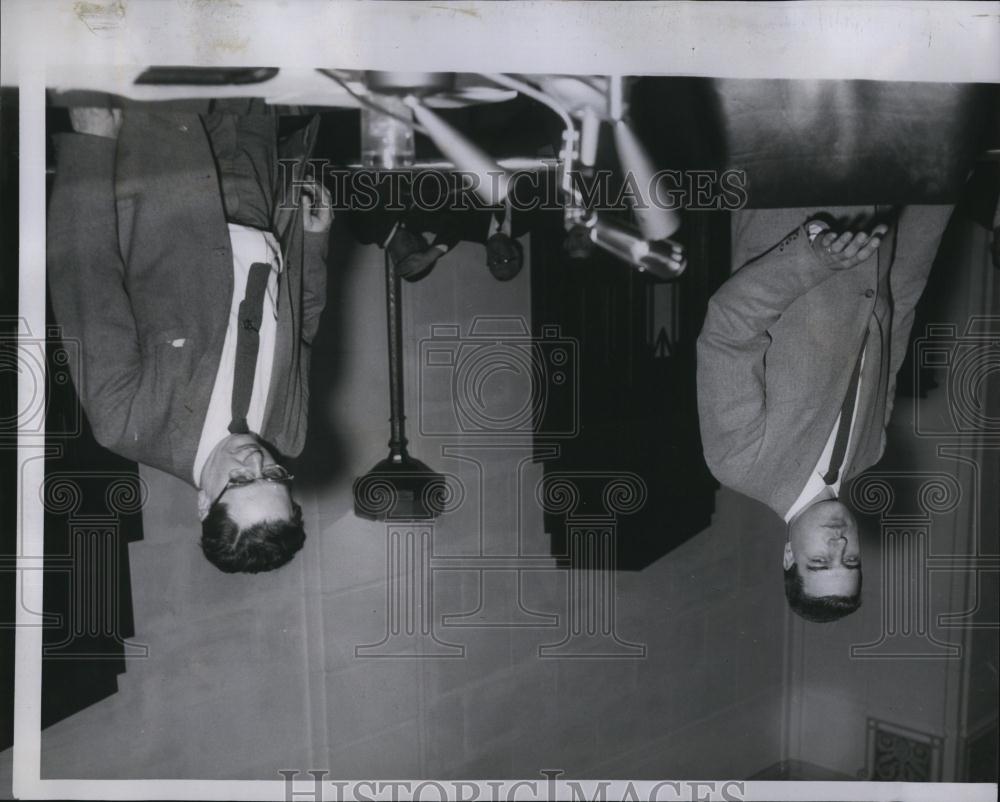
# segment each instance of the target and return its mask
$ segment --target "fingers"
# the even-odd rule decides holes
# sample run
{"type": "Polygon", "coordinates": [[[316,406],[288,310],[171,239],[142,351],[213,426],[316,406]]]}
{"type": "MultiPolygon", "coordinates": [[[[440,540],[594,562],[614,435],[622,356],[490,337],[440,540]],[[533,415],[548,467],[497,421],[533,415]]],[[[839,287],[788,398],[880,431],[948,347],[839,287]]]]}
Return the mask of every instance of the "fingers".
{"type": "Polygon", "coordinates": [[[327,209],[332,209],[332,195],[325,185],[320,185],[320,206],[327,209]]]}
{"type": "Polygon", "coordinates": [[[859,232],[852,237],[851,241],[847,244],[842,253],[844,257],[849,259],[855,257],[862,248],[868,239],[868,235],[863,232],[859,232]]]}
{"type": "Polygon", "coordinates": [[[308,209],[317,206],[321,208],[329,208],[332,203],[332,197],[330,191],[326,186],[316,182],[312,182],[301,186],[303,205],[308,209]]]}
{"type": "Polygon", "coordinates": [[[886,224],[881,224],[872,231],[870,238],[866,238],[866,241],[856,255],[856,259],[860,263],[871,257],[880,246],[883,235],[887,232],[888,228],[886,224]]]}
{"type": "Polygon", "coordinates": [[[673,258],[682,258],[685,250],[683,245],[674,241],[674,240],[668,238],[661,240],[662,243],[670,248],[673,258]]]}
{"type": "Polygon", "coordinates": [[[841,268],[852,267],[868,259],[877,251],[888,228],[887,224],[879,224],[870,233],[862,232],[845,231],[840,233],[830,231],[817,238],[814,244],[827,253],[836,262],[835,266],[841,268]]]}
{"type": "Polygon", "coordinates": [[[881,242],[880,238],[874,237],[869,240],[865,247],[859,251],[856,258],[859,263],[865,261],[872,255],[873,255],[878,248],[881,242]]]}
{"type": "Polygon", "coordinates": [[[329,229],[334,217],[332,206],[332,196],[329,190],[320,182],[311,182],[301,186],[301,203],[303,211],[303,226],[307,231],[322,233],[329,229]]]}
{"type": "Polygon", "coordinates": [[[665,239],[660,242],[670,248],[670,254],[666,258],[671,268],[679,273],[684,271],[687,266],[687,262],[685,246],[671,239],[665,239]]]}
{"type": "Polygon", "coordinates": [[[301,192],[301,205],[305,219],[311,219],[320,211],[316,208],[317,204],[317,185],[314,183],[302,185],[301,192]]]}
{"type": "Polygon", "coordinates": [[[848,231],[838,235],[829,248],[830,251],[835,254],[839,254],[851,241],[854,235],[848,231]]]}

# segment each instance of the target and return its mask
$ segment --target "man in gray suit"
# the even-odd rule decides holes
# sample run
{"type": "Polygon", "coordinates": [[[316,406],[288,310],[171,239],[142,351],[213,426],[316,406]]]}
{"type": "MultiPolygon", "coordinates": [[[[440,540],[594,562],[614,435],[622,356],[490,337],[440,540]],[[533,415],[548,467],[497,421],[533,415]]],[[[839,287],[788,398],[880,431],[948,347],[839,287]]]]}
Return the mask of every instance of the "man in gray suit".
{"type": "Polygon", "coordinates": [[[82,364],[71,366],[75,386],[98,442],[116,453],[170,473],[197,487],[203,552],[220,570],[254,572],[283,566],[305,541],[300,507],[291,497],[290,476],[277,459],[298,455],[305,443],[310,347],[325,300],[327,239],[333,214],[323,189],[293,183],[314,142],[319,118],[279,142],[276,114],[254,101],[215,102],[202,113],[71,109],[73,132],[56,136],[58,167],[49,210],[48,243],[49,286],[55,315],[64,335],[81,343],[82,364]]]}
{"type": "Polygon", "coordinates": [[[706,463],[720,482],[768,505],[786,522],[787,536],[783,557],[786,595],[793,611],[810,621],[830,621],[854,611],[860,605],[861,558],[857,523],[851,510],[839,498],[842,483],[878,462],[885,448],[885,429],[892,411],[896,376],[905,356],[915,306],[922,293],[952,206],[906,206],[900,214],[865,208],[747,210],[734,215],[734,264],[742,265],[711,299],[698,344],[698,405],[706,463]]]}

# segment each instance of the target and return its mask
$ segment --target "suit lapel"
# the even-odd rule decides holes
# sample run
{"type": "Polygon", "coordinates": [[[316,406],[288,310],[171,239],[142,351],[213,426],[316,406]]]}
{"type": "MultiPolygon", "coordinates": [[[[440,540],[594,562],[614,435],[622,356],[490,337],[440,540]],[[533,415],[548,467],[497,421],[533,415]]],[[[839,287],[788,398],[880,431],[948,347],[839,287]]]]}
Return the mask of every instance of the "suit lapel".
{"type": "Polygon", "coordinates": [[[885,416],[891,360],[891,316],[891,308],[885,301],[889,296],[889,275],[895,256],[896,226],[892,224],[884,238],[883,243],[876,254],[878,271],[877,282],[879,296],[883,303],[877,304],[869,321],[869,337],[863,374],[855,428],[856,432],[845,460],[844,474],[845,479],[861,473],[880,459],[882,439],[886,426],[885,416]]]}

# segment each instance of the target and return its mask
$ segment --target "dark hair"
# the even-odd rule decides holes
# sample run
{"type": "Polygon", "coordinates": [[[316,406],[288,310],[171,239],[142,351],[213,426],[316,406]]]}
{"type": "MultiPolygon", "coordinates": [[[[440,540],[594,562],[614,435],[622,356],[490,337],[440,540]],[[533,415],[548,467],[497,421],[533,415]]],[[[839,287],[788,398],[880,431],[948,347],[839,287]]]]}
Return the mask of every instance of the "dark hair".
{"type": "Polygon", "coordinates": [[[858,568],[858,585],[856,593],[851,596],[839,596],[835,595],[818,597],[805,594],[802,578],[795,563],[784,571],[785,594],[790,608],[798,615],[809,622],[824,623],[839,619],[856,611],[861,606],[861,572],[858,568]]]}
{"type": "Polygon", "coordinates": [[[202,523],[201,547],[206,558],[221,571],[228,573],[256,573],[275,569],[287,563],[302,546],[305,539],[300,505],[292,501],[292,518],[263,521],[241,530],[229,515],[224,500],[214,503],[202,523]]]}

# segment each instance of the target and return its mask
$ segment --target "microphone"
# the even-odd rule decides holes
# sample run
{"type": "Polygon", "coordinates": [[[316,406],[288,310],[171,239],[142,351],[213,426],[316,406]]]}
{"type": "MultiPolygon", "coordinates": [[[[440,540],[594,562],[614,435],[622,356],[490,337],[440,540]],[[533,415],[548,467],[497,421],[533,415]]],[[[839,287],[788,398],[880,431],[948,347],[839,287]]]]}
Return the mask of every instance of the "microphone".
{"type": "Polygon", "coordinates": [[[687,267],[683,246],[670,240],[650,241],[642,238],[640,234],[621,224],[611,220],[596,218],[590,229],[590,239],[598,246],[634,267],[641,272],[647,272],[661,279],[672,279],[681,275],[687,267]]]}

